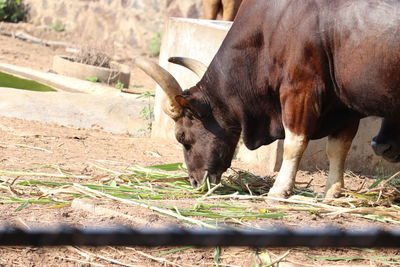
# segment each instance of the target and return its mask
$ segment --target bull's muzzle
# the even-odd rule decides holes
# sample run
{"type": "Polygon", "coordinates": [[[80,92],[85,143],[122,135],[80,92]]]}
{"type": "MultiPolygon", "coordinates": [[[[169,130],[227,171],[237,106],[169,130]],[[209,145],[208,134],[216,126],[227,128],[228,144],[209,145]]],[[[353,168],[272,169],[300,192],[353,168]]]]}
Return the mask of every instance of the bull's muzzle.
{"type": "Polygon", "coordinates": [[[390,162],[396,163],[394,162],[400,162],[400,154],[395,150],[391,144],[387,143],[383,143],[377,142],[376,138],[375,138],[371,141],[371,145],[375,153],[376,154],[383,157],[385,159],[390,162]]]}
{"type": "Polygon", "coordinates": [[[210,173],[207,171],[206,170],[201,179],[200,177],[197,178],[192,175],[189,175],[189,180],[191,184],[194,188],[197,188],[201,186],[204,181],[206,181],[207,178],[211,184],[217,184],[220,182],[221,178],[221,174],[211,173],[210,173]]]}

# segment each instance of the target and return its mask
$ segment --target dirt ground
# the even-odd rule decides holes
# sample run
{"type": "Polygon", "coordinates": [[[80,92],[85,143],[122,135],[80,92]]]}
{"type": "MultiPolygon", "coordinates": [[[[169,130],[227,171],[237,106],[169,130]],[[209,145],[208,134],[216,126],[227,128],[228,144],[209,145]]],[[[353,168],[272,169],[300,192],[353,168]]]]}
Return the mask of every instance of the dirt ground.
{"type": "MultiPolygon", "coordinates": [[[[52,166],[77,175],[86,175],[92,177],[90,183],[99,183],[99,170],[93,166],[100,163],[105,163],[109,166],[124,168],[135,165],[145,166],[183,161],[182,151],[178,143],[171,143],[161,139],[135,138],[128,135],[118,135],[96,130],[78,129],[51,124],[0,117],[0,170],[15,171],[34,167],[36,171],[49,171],[43,166],[52,166]]],[[[0,252],[0,265],[7,266],[214,266],[214,249],[190,248],[177,253],[172,253],[159,257],[155,256],[171,249],[166,247],[152,248],[105,247],[101,248],[81,248],[71,247],[49,248],[17,247],[1,247],[0,252]]],[[[29,227],[52,225],[56,223],[65,223],[81,227],[116,224],[120,223],[136,227],[149,227],[160,228],[172,225],[183,226],[180,222],[143,208],[130,206],[110,201],[100,200],[103,208],[117,212],[97,214],[76,206],[68,206],[51,210],[40,205],[30,205],[20,211],[15,211],[20,204],[0,204],[0,222],[29,227]]],[[[390,265],[379,259],[361,260],[347,260],[330,261],[313,258],[313,256],[358,257],[391,257],[400,256],[400,251],[379,249],[373,251],[354,249],[324,249],[292,248],[278,266],[385,266],[390,265]]],[[[0,62],[8,63],[44,71],[51,69],[52,57],[57,54],[64,53],[64,49],[33,44],[0,35],[0,62]]],[[[354,228],[358,229],[377,226],[389,229],[397,227],[394,224],[379,222],[356,217],[345,214],[322,216],[305,211],[292,211],[290,215],[278,220],[255,220],[252,224],[265,227],[275,227],[282,224],[291,227],[303,226],[312,227],[320,227],[324,225],[332,225],[342,228],[354,228]]],[[[248,248],[222,248],[219,266],[254,266],[255,250],[248,248]]],[[[321,192],[326,179],[326,173],[322,171],[313,173],[299,172],[298,182],[312,182],[311,187],[315,192],[321,192]]],[[[72,41],[67,33],[50,32],[46,29],[38,29],[28,25],[18,25],[27,32],[43,38],[72,41]]],[[[370,185],[375,179],[368,177],[347,175],[345,183],[348,189],[357,189],[365,183],[370,185]]],[[[136,69],[134,75],[134,84],[143,85],[146,90],[154,89],[154,83],[136,69]]],[[[288,249],[275,248],[260,250],[268,253],[274,261],[286,253],[288,249]]],[[[234,160],[232,165],[261,175],[261,169],[234,160]]],[[[276,204],[267,202],[254,202],[255,206],[266,209],[276,204]]],[[[177,205],[193,205],[180,200],[169,200],[177,205]]],[[[85,183],[89,181],[75,178],[67,182],[85,183]]],[[[3,25],[1,29],[15,30],[15,25],[3,25]]],[[[2,189],[0,195],[17,194],[2,189]]],[[[120,55],[120,61],[129,64],[129,57],[124,58],[120,55]]],[[[33,177],[16,177],[19,181],[28,180],[33,177]]],[[[10,177],[0,175],[0,179],[6,180],[10,177]]],[[[52,181],[65,181],[65,179],[57,178],[52,181]]],[[[34,179],[46,179],[41,176],[34,179]]]]}

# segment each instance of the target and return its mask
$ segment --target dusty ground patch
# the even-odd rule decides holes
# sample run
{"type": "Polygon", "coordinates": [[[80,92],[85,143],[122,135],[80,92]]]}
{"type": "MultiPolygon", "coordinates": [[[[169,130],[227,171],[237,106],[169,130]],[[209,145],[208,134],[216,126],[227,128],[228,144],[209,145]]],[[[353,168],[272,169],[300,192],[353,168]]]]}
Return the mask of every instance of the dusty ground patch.
{"type": "MultiPolygon", "coordinates": [[[[68,178],[70,179],[29,176],[0,175],[3,183],[14,179],[18,182],[34,180],[100,184],[105,173],[94,166],[105,166],[111,169],[119,170],[136,165],[145,166],[182,161],[181,149],[175,144],[168,144],[161,140],[153,140],[146,138],[135,138],[125,135],[118,135],[92,130],[76,129],[49,124],[0,117],[1,150],[0,165],[2,170],[53,173],[58,174],[57,169],[48,169],[49,165],[75,175],[89,176],[89,179],[68,178]]],[[[110,213],[105,212],[98,214],[82,209],[73,208],[69,206],[54,208],[54,204],[31,204],[19,211],[15,211],[21,204],[0,204],[0,221],[33,227],[60,223],[66,223],[81,227],[97,225],[122,224],[138,227],[153,227],[158,228],[173,225],[183,226],[182,222],[143,208],[123,204],[104,199],[100,199],[95,203],[106,209],[118,212],[110,213]]],[[[83,251],[75,248],[2,248],[0,252],[2,263],[8,266],[33,266],[40,258],[41,266],[61,265],[66,266],[80,266],[84,264],[97,264],[110,265],[111,259],[135,266],[149,266],[162,265],[158,262],[150,259],[148,255],[156,256],[172,248],[147,249],[143,248],[109,248],[83,248],[83,251]]],[[[394,225],[356,217],[346,214],[329,216],[309,213],[309,211],[287,210],[283,219],[268,219],[242,220],[243,224],[261,227],[276,227],[279,223],[292,227],[296,226],[319,227],[325,224],[332,224],[343,228],[379,226],[390,228],[394,225]]],[[[398,250],[377,250],[373,252],[351,249],[311,250],[304,248],[294,248],[285,259],[290,263],[316,265],[331,263],[325,260],[309,258],[313,256],[340,257],[382,257],[398,256],[398,250]]],[[[161,257],[178,265],[187,266],[197,265],[206,266],[213,265],[214,249],[203,249],[189,248],[182,251],[164,255],[161,257]]],[[[249,266],[254,256],[254,249],[242,248],[223,248],[219,263],[241,266],[249,266]]],[[[232,205],[251,207],[255,210],[271,209],[277,204],[261,201],[224,200],[232,205]]],[[[320,190],[326,176],[324,172],[312,173],[301,172],[300,181],[308,181],[312,178],[313,189],[320,190]]],[[[164,205],[183,207],[193,207],[198,200],[189,196],[187,198],[159,200],[164,205]]],[[[348,185],[358,187],[366,178],[369,183],[375,180],[364,177],[348,177],[348,185]]],[[[12,195],[18,198],[35,197],[26,192],[11,192],[3,188],[2,193],[3,197],[12,195]]],[[[381,265],[390,258],[382,260],[352,260],[352,264],[366,264],[381,265]]],[[[284,249],[267,249],[269,255],[276,258],[288,251],[284,249]]],[[[207,204],[217,204],[221,201],[211,200],[207,204]]],[[[247,167],[239,162],[235,162],[234,166],[247,167]]],[[[343,260],[339,264],[351,263],[343,260]]]]}

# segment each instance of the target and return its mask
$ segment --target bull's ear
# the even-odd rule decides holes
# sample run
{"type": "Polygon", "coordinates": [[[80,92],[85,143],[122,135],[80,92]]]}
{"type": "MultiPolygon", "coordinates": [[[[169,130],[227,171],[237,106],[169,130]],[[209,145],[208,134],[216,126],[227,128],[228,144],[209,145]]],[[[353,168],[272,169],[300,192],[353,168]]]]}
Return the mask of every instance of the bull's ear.
{"type": "Polygon", "coordinates": [[[176,98],[175,99],[178,104],[183,108],[186,108],[191,109],[190,103],[189,102],[187,94],[186,96],[182,95],[178,95],[174,97],[176,98]]]}
{"type": "Polygon", "coordinates": [[[200,118],[205,117],[209,114],[211,109],[210,108],[208,104],[192,95],[186,94],[188,95],[184,94],[183,95],[179,95],[175,96],[175,99],[178,104],[183,108],[189,109],[196,117],[200,118]]]}

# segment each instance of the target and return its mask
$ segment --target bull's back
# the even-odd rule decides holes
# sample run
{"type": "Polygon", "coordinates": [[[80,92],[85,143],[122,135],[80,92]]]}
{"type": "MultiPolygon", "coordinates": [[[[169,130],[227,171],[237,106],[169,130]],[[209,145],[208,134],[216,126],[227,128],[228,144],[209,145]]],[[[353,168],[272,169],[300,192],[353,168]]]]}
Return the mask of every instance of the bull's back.
{"type": "Polygon", "coordinates": [[[331,1],[328,7],[320,15],[323,22],[321,26],[322,35],[325,40],[330,58],[333,77],[336,84],[336,92],[343,102],[352,108],[366,115],[374,115],[386,117],[396,116],[400,110],[400,1],[388,0],[375,1],[371,0],[342,0],[340,1],[331,1]]]}
{"type": "MultiPolygon", "coordinates": [[[[326,108],[332,108],[331,102],[338,98],[348,107],[364,115],[392,116],[400,111],[400,0],[304,0],[300,1],[286,0],[245,0],[232,27],[211,66],[211,72],[220,73],[225,75],[215,75],[224,86],[219,93],[226,99],[236,95],[245,103],[252,103],[252,107],[260,107],[263,103],[276,104],[277,98],[271,99],[271,90],[277,95],[281,94],[282,84],[307,80],[317,80],[320,88],[309,88],[320,113],[327,112],[326,108]]],[[[344,108],[340,105],[333,107],[344,108]]]]}

